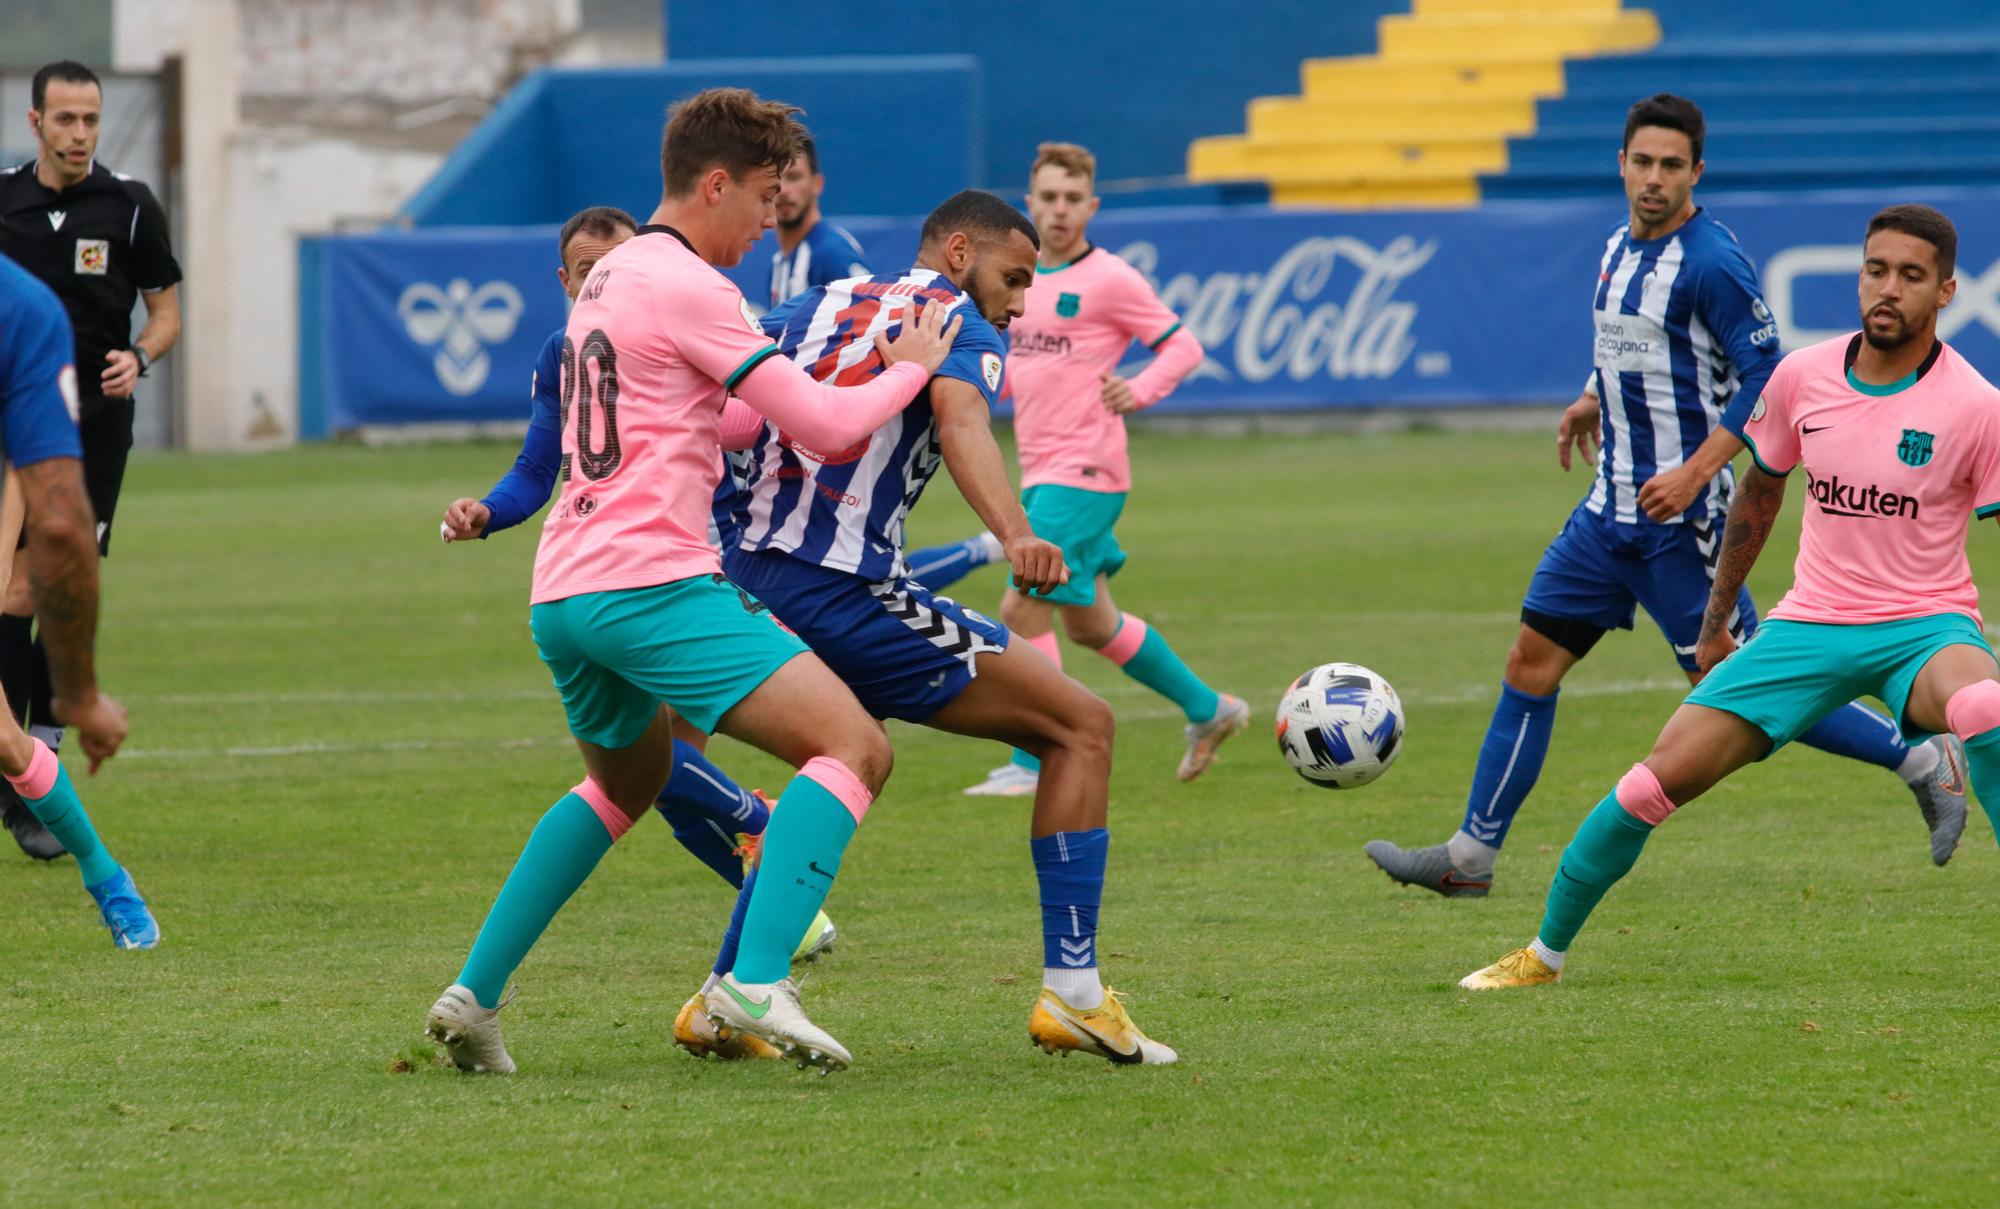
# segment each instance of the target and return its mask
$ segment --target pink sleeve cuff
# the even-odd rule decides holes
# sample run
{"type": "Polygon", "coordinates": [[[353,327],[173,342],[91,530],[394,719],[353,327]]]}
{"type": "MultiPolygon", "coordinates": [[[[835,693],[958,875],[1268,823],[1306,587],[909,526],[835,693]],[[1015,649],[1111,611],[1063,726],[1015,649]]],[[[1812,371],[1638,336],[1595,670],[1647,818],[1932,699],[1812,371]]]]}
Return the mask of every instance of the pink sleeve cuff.
{"type": "Polygon", "coordinates": [[[1191,372],[1201,364],[1205,354],[1200,342],[1184,328],[1178,328],[1158,347],[1153,362],[1130,382],[1134,397],[1142,407],[1155,404],[1167,395],[1191,372]]]}

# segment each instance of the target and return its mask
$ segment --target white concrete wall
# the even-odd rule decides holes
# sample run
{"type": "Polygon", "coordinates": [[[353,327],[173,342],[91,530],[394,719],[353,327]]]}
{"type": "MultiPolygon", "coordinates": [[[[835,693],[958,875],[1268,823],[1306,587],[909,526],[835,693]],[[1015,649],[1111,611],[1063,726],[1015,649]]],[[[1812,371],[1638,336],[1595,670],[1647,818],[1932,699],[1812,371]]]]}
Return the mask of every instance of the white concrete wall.
{"type": "Polygon", "coordinates": [[[396,116],[429,109],[450,116],[459,100],[476,113],[524,72],[560,53],[580,23],[580,0],[115,0],[113,18],[114,61],[119,70],[158,71],[168,56],[183,55],[187,121],[181,214],[188,311],[182,347],[183,431],[191,447],[249,449],[289,443],[297,437],[297,238],[386,222],[439,165],[467,121],[397,123],[396,116]]]}
{"type": "Polygon", "coordinates": [[[291,443],[297,436],[298,239],[301,235],[326,233],[346,224],[387,217],[435,171],[442,157],[435,153],[384,150],[299,131],[246,131],[236,140],[231,168],[231,207],[237,232],[234,300],[230,344],[233,360],[229,421],[236,425],[232,447],[291,443]]]}

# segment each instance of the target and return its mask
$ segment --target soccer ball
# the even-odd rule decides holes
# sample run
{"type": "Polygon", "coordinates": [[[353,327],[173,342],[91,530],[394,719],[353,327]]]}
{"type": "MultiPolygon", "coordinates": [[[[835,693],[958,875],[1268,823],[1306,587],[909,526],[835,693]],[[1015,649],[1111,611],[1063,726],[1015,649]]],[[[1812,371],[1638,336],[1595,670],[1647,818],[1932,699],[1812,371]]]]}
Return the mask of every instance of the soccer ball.
{"type": "Polygon", "coordinates": [[[1402,707],[1395,689],[1370,669],[1356,664],[1337,662],[1316,667],[1298,678],[1279,703],[1275,730],[1281,753],[1296,772],[1307,781],[1328,789],[1356,788],[1380,778],[1400,753],[1404,724],[1402,707]]]}

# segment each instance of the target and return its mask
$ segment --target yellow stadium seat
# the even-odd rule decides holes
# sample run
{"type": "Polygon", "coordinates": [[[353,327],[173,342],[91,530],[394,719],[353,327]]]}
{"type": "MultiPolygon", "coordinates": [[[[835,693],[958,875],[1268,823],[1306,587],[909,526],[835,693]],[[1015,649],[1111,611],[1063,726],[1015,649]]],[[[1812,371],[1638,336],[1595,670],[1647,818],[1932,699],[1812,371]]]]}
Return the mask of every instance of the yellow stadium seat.
{"type": "Polygon", "coordinates": [[[1244,134],[1201,137],[1189,147],[1188,172],[1194,182],[1261,181],[1278,205],[1371,208],[1390,206],[1466,206],[1479,201],[1478,175],[1506,170],[1507,139],[1534,133],[1537,99],[1562,96],[1565,59],[1648,49],[1660,40],[1659,22],[1651,11],[1623,7],[1621,0],[1415,0],[1412,12],[1380,19],[1376,55],[1305,60],[1301,68],[1301,94],[1250,100],[1244,134]]]}

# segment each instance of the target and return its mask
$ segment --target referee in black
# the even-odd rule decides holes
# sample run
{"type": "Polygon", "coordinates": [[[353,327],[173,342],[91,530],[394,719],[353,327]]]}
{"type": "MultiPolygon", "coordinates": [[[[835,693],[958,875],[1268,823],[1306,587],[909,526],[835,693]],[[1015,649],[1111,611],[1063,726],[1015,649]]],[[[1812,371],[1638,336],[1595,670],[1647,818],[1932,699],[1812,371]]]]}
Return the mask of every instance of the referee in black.
{"type": "MultiPolygon", "coordinates": [[[[43,66],[33,77],[29,122],[38,143],[35,160],[0,170],[0,250],[52,288],[64,305],[73,328],[85,486],[96,517],[99,554],[107,553],[122,480],[134,437],[134,386],[174,345],[180,334],[179,267],[171,251],[164,211],[147,185],[113,172],[95,160],[102,113],[102,88],[96,75],[80,62],[60,61],[43,66]],[[137,297],[145,299],[146,321],[135,338],[130,319],[137,297]]],[[[7,597],[0,605],[0,687],[31,733],[56,749],[64,727],[52,716],[50,679],[42,644],[32,633],[34,601],[20,551],[7,597]]],[[[5,824],[25,853],[52,860],[65,851],[24,806],[11,787],[0,781],[5,824]]]]}

